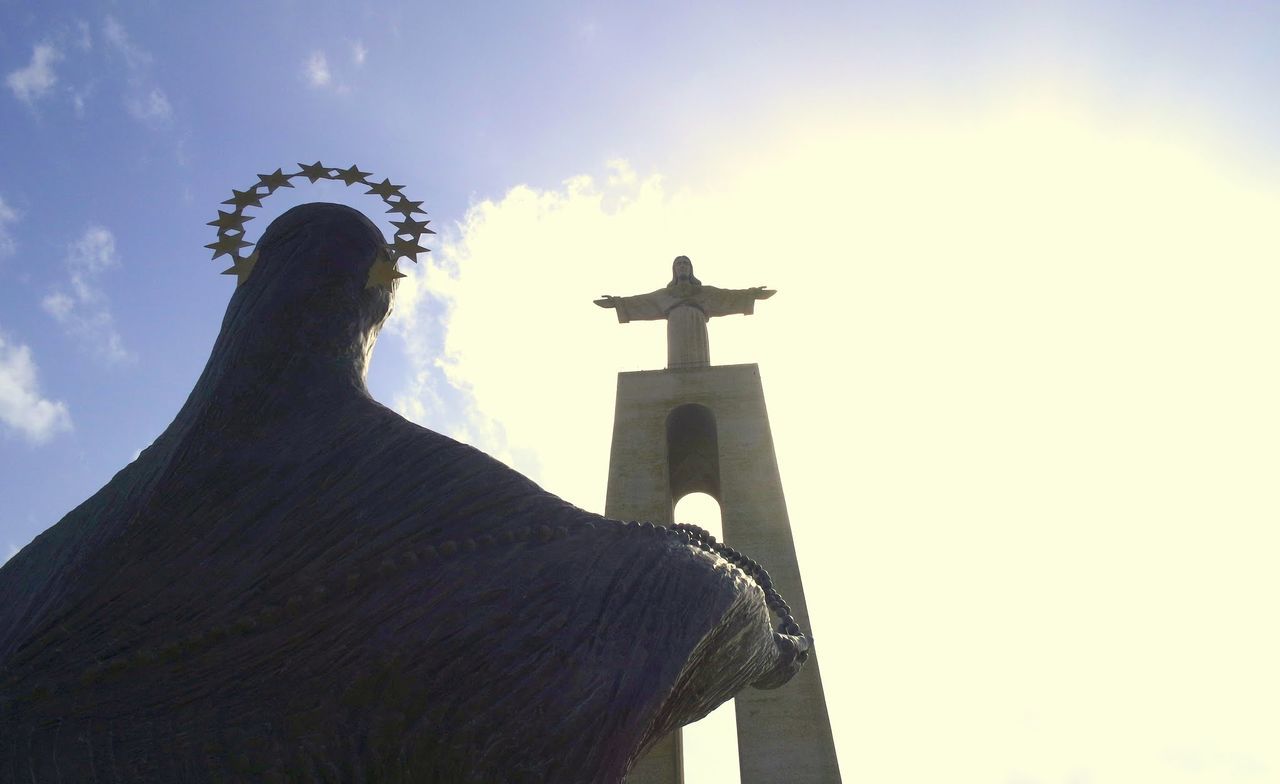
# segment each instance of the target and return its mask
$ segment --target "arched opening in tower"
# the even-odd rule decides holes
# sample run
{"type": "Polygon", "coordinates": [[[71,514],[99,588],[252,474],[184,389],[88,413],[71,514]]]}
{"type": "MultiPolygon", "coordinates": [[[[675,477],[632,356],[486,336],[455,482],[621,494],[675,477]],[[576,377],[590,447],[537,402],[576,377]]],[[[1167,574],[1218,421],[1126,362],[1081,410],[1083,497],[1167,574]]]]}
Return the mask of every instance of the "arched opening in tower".
{"type": "Polygon", "coordinates": [[[668,471],[672,502],[677,503],[689,493],[705,493],[718,501],[720,497],[720,478],[719,451],[715,416],[707,406],[690,403],[675,407],[667,416],[666,424],[668,471]]]}
{"type": "MultiPolygon", "coordinates": [[[[729,700],[704,718],[683,728],[682,744],[683,784],[721,784],[740,780],[734,700],[729,700]]],[[[719,539],[723,541],[723,529],[720,505],[711,495],[701,492],[692,492],[677,500],[672,519],[679,523],[690,523],[706,529],[719,539]]]]}

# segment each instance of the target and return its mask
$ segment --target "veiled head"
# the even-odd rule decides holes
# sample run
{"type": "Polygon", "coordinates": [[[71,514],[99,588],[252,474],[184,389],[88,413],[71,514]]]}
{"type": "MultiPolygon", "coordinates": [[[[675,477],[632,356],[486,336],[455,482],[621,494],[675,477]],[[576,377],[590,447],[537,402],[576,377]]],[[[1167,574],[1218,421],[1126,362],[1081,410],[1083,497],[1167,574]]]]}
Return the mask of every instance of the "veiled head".
{"type": "Polygon", "coordinates": [[[357,362],[361,376],[378,331],[392,309],[393,289],[383,285],[368,286],[371,266],[388,252],[381,231],[362,213],[344,205],[328,203],[309,203],[290,209],[270,224],[259,243],[259,259],[251,277],[237,289],[229,303],[223,333],[241,351],[251,354],[267,352],[280,356],[303,354],[357,362]]]}
{"type": "Polygon", "coordinates": [[[695,285],[701,285],[701,282],[693,275],[693,266],[691,260],[686,256],[681,255],[675,258],[673,262],[673,276],[672,281],[667,285],[672,286],[682,283],[691,283],[695,285]]]}

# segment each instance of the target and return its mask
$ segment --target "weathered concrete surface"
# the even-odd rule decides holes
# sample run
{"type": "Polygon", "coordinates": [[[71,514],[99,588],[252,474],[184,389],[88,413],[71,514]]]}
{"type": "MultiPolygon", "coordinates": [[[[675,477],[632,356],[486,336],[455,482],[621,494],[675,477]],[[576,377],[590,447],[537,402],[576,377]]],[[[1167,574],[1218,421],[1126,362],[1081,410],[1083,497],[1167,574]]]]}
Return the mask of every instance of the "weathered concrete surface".
{"type": "MultiPolygon", "coordinates": [[[[750,555],[766,568],[804,632],[812,634],[773,445],[757,364],[619,373],[606,508],[607,516],[670,521],[677,496],[696,491],[706,492],[720,501],[725,542],[750,555]],[[703,407],[714,417],[714,445],[704,444],[708,437],[699,434],[681,443],[678,432],[671,441],[667,428],[672,412],[690,404],[703,407]],[[673,448],[679,463],[672,463],[673,448]]],[[[750,689],[736,695],[737,735],[743,784],[828,784],[841,781],[815,652],[793,680],[778,690],[750,689]]],[[[679,781],[678,744],[653,747],[662,760],[642,760],[627,780],[629,784],[674,784],[679,781]]],[[[680,420],[687,427],[700,428],[698,415],[680,420]]]]}
{"type": "Polygon", "coordinates": [[[676,729],[664,737],[639,759],[625,779],[626,784],[664,784],[683,781],[683,746],[681,730],[676,729]]]}
{"type": "Polygon", "coordinates": [[[607,295],[594,301],[598,306],[615,310],[620,324],[635,320],[667,320],[668,368],[705,367],[710,364],[709,342],[707,324],[709,318],[736,314],[751,315],[757,300],[767,299],[777,292],[761,287],[742,289],[725,289],[704,285],[694,276],[692,262],[684,255],[673,260],[673,278],[667,286],[647,294],[623,297],[607,295]]]}

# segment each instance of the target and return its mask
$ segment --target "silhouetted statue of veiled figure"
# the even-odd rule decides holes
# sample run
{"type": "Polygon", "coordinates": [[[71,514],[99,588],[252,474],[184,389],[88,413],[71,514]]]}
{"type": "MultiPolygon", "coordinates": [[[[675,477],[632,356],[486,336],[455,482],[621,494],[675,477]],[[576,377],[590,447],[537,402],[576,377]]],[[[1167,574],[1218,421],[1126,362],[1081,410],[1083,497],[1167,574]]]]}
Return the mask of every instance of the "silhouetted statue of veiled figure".
{"type": "Polygon", "coordinates": [[[481,452],[410,423],[370,398],[363,380],[376,333],[391,309],[392,290],[366,286],[370,266],[383,247],[380,233],[362,214],[340,205],[310,204],[289,211],[267,229],[253,275],[234,293],[207,366],[177,417],[157,441],[99,491],[0,568],[0,781],[73,782],[299,781],[482,782],[618,782],[642,751],[674,727],[699,718],[749,684],[777,687],[798,670],[808,648],[804,638],[774,631],[768,605],[780,605],[767,577],[732,550],[722,558],[681,531],[612,521],[573,507],[481,452]]]}

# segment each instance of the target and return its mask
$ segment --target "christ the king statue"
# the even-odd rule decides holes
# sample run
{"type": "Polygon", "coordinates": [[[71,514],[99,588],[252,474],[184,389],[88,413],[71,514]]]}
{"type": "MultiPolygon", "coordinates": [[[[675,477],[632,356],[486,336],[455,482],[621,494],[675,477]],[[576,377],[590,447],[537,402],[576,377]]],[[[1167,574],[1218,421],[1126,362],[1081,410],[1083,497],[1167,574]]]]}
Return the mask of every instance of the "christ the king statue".
{"type": "Polygon", "coordinates": [[[693,274],[692,263],[687,256],[678,256],[673,263],[673,278],[667,286],[647,294],[623,297],[605,295],[593,302],[601,307],[615,309],[620,323],[636,320],[667,320],[668,368],[704,367],[709,365],[709,349],[707,323],[708,318],[733,314],[751,315],[756,300],[769,298],[777,292],[762,286],[738,290],[703,285],[693,274]]]}

